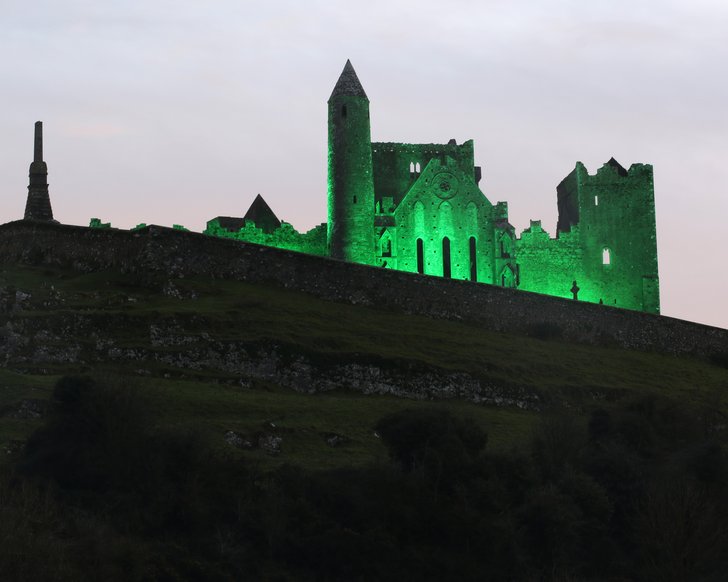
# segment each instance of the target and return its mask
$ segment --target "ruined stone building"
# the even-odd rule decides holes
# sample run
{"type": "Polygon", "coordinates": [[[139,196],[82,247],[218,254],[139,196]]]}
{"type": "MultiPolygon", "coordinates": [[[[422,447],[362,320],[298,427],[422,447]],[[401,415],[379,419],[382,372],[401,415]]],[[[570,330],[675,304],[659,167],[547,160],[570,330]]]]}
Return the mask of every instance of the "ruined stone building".
{"type": "MultiPolygon", "coordinates": [[[[289,223],[281,222],[259,194],[243,217],[218,217],[207,222],[206,234],[258,243],[378,267],[490,284],[659,314],[659,294],[652,166],[635,163],[627,170],[612,158],[592,176],[581,163],[557,186],[558,218],[556,235],[552,238],[536,220],[518,236],[509,221],[507,202],[492,203],[480,189],[481,170],[474,162],[474,143],[418,144],[371,142],[369,100],[353,68],[348,60],[328,101],[328,221],[306,233],[298,233],[289,223]]],[[[25,220],[54,220],[48,192],[47,165],[43,159],[42,122],[36,123],[25,220]]],[[[110,227],[94,218],[91,226],[110,227]]]]}
{"type": "Polygon", "coordinates": [[[208,222],[207,234],[236,238],[379,267],[486,283],[659,314],[659,297],[652,165],[634,164],[627,170],[612,158],[592,176],[581,163],[556,187],[559,213],[556,236],[552,238],[536,220],[517,237],[505,202],[492,203],[480,189],[481,169],[475,165],[473,142],[437,144],[380,143],[371,141],[369,100],[351,64],[348,60],[328,102],[328,222],[300,235],[290,224],[282,223],[259,195],[244,218],[218,217],[208,222]]]}

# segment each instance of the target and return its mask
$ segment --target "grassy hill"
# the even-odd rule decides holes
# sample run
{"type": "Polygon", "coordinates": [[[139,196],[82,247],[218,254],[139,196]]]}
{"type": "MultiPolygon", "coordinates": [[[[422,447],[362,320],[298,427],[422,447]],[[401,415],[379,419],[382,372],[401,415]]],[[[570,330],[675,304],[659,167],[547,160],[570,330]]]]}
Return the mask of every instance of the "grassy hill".
{"type": "Polygon", "coordinates": [[[474,416],[488,427],[492,447],[507,447],[523,443],[540,411],[565,408],[582,419],[597,407],[608,407],[639,394],[658,394],[675,402],[712,408],[728,385],[727,368],[697,359],[565,343],[547,329],[542,339],[490,332],[464,322],[451,322],[326,301],[277,287],[222,280],[168,279],[159,274],[127,275],[111,272],[85,274],[59,269],[6,266],[0,274],[0,287],[17,291],[19,299],[3,315],[6,362],[0,373],[0,446],[25,438],[40,420],[16,418],[25,399],[46,400],[54,381],[62,375],[90,374],[131,382],[144,390],[168,424],[195,427],[222,446],[226,430],[246,434],[275,430],[283,439],[280,456],[272,457],[257,450],[240,453],[260,456],[263,463],[296,462],[315,468],[366,463],[384,453],[372,427],[385,413],[407,407],[444,406],[457,414],[474,416]],[[408,392],[406,398],[365,393],[355,380],[337,372],[320,392],[309,386],[276,383],[276,374],[257,373],[247,377],[225,366],[224,358],[206,358],[206,363],[185,360],[185,354],[201,354],[212,343],[221,351],[246,349],[253,357],[276,359],[281,370],[294,368],[302,363],[327,372],[346,364],[388,372],[395,380],[431,372],[433,387],[423,394],[408,392]],[[489,405],[472,403],[472,393],[457,397],[462,375],[493,387],[489,405]],[[328,447],[325,435],[340,434],[348,443],[341,447],[328,447]]]}
{"type": "Polygon", "coordinates": [[[58,268],[4,265],[0,274],[0,477],[0,580],[482,580],[485,572],[494,580],[597,581],[720,580],[728,565],[728,467],[726,417],[728,374],[725,362],[571,343],[561,340],[558,328],[543,326],[528,337],[494,332],[464,321],[448,321],[328,301],[272,285],[194,278],[170,278],[160,273],[80,272],[58,268]]]}

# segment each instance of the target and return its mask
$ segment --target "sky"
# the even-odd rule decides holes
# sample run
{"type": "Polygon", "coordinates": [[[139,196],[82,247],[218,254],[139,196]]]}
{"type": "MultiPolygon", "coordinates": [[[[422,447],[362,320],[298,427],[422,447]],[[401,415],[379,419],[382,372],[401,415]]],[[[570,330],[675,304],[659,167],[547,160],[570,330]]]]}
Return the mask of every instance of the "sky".
{"type": "Polygon", "coordinates": [[[510,221],[519,232],[538,218],[553,237],[557,218],[556,186],[581,160],[592,174],[613,155],[625,168],[634,163],[652,163],[654,172],[662,314],[728,328],[728,266],[724,243],[728,205],[728,3],[723,0],[613,0],[609,2],[558,0],[369,0],[357,3],[340,0],[124,0],[0,0],[0,223],[22,218],[27,192],[27,174],[33,151],[33,123],[42,119],[54,217],[64,223],[86,225],[92,216],[126,229],[139,223],[180,224],[200,232],[215,215],[242,216],[259,192],[278,216],[303,232],[326,220],[327,99],[347,59],[351,59],[370,100],[372,140],[423,143],[474,140],[476,164],[483,166],[482,189],[491,202],[508,200],[510,221]]]}

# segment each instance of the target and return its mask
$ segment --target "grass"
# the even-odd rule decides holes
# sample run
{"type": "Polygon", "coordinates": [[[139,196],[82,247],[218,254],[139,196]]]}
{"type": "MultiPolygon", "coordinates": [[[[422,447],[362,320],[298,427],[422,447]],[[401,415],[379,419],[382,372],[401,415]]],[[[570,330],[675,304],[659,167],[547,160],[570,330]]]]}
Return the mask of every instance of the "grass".
{"type": "MultiPolygon", "coordinates": [[[[114,346],[176,352],[212,341],[255,347],[276,345],[284,358],[302,355],[318,366],[329,367],[342,363],[372,364],[403,374],[424,370],[463,372],[498,385],[521,387],[542,395],[551,406],[567,406],[578,415],[634,395],[659,393],[678,402],[710,403],[728,387],[728,370],[698,359],[566,343],[557,339],[544,340],[488,331],[468,323],[436,320],[373,308],[334,303],[290,290],[241,282],[203,279],[172,280],[184,300],[161,293],[168,280],[163,274],[125,275],[113,272],[83,274],[57,269],[7,266],[0,274],[0,287],[11,284],[31,296],[12,317],[13,327],[23,323],[34,329],[46,329],[60,339],[43,341],[61,347],[71,341],[88,350],[98,341],[87,332],[94,329],[99,337],[114,339],[114,346]],[[171,329],[188,344],[166,348],[151,346],[150,325],[171,329]],[[76,336],[65,337],[79,317],[85,322],[76,336]]],[[[459,415],[473,416],[487,427],[490,447],[505,448],[525,443],[538,414],[518,410],[480,406],[462,401],[430,402],[364,395],[344,389],[309,395],[254,380],[250,388],[241,388],[236,377],[216,369],[182,370],[155,362],[54,363],[10,361],[0,375],[0,427],[0,453],[8,440],[24,438],[40,421],[9,418],[8,412],[24,398],[48,398],[54,380],[62,374],[90,373],[119,376],[142,386],[168,425],[197,431],[230,454],[250,456],[266,464],[293,462],[315,467],[360,465],[381,457],[385,451],[372,429],[377,420],[389,412],[406,407],[446,406],[459,415]],[[224,443],[222,436],[228,429],[249,435],[271,431],[283,437],[282,453],[274,458],[259,450],[239,451],[224,443]],[[326,445],[325,433],[343,434],[349,441],[334,448],[326,445]],[[151,376],[138,376],[139,367],[151,376]]]]}

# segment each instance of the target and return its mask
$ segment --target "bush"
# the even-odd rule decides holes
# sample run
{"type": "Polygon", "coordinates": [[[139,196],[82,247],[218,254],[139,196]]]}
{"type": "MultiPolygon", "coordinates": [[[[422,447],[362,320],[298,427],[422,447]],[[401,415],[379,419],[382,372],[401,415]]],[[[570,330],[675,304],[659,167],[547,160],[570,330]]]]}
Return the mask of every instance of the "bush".
{"type": "Polygon", "coordinates": [[[407,409],[385,416],[377,423],[376,428],[389,450],[390,455],[405,472],[418,472],[431,481],[444,483],[459,478],[463,472],[471,468],[473,463],[485,446],[487,439],[487,433],[471,419],[461,419],[444,410],[421,410],[407,409]]]}
{"type": "Polygon", "coordinates": [[[149,417],[147,405],[135,389],[113,383],[100,383],[88,377],[64,377],[59,380],[54,388],[49,416],[45,425],[31,436],[27,443],[24,456],[19,465],[20,473],[52,479],[62,488],[101,491],[131,484],[146,476],[146,467],[142,466],[148,450],[145,442],[149,431],[149,417]]]}

